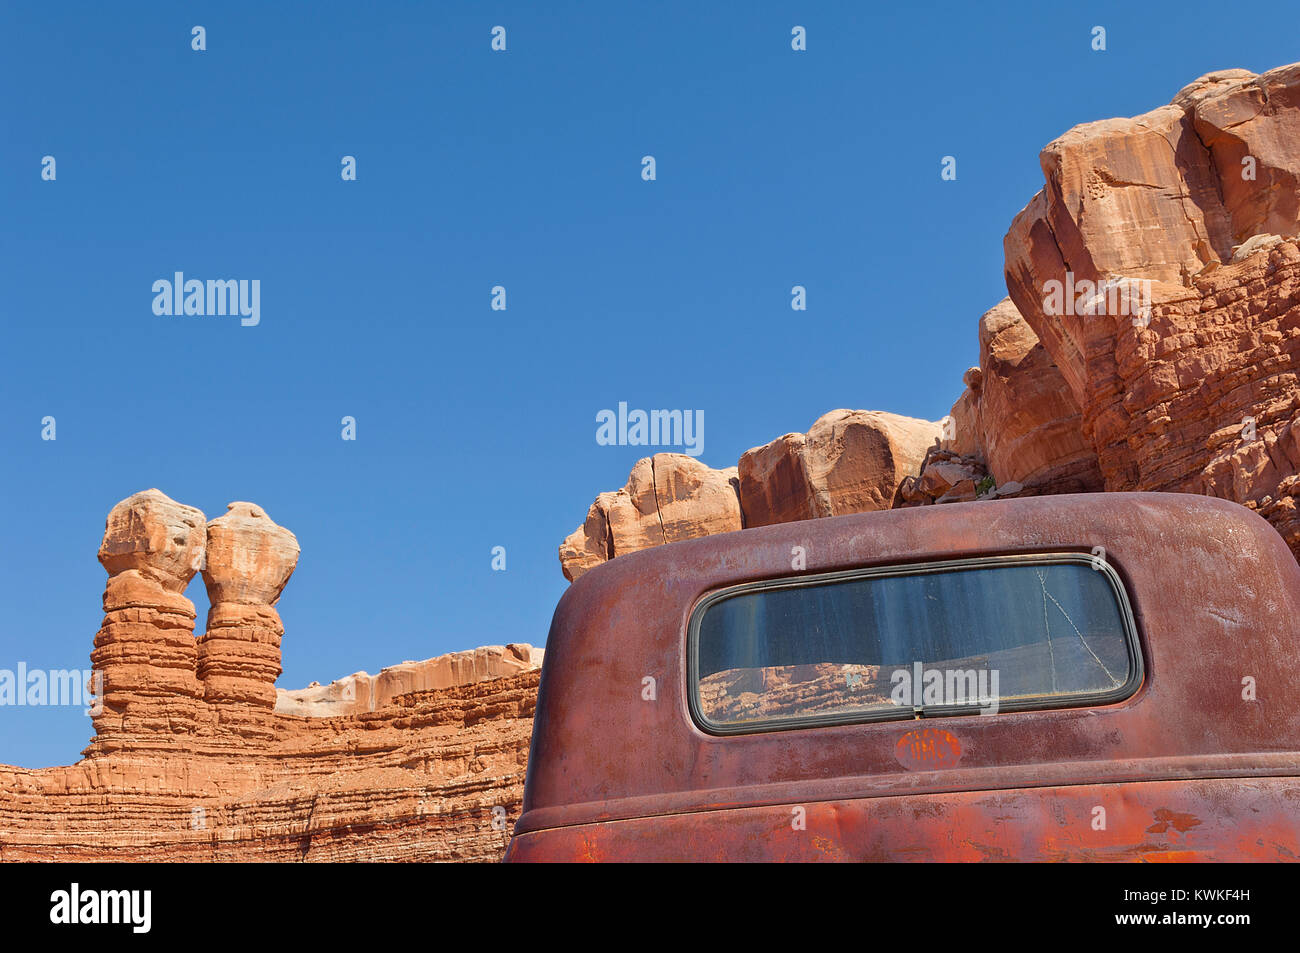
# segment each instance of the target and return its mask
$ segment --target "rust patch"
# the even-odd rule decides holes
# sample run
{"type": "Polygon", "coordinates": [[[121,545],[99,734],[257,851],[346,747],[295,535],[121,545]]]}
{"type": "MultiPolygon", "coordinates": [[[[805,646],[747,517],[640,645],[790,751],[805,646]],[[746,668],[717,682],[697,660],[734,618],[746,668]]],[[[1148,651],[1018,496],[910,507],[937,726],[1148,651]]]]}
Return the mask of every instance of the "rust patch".
{"type": "Polygon", "coordinates": [[[1191,828],[1201,824],[1200,819],[1190,814],[1174,812],[1166,808],[1154,810],[1153,815],[1157,822],[1146,829],[1148,833],[1166,833],[1171,827],[1183,834],[1191,828]]]}
{"type": "Polygon", "coordinates": [[[962,755],[962,747],[957,738],[947,730],[936,728],[925,728],[909,731],[900,738],[895,747],[895,758],[907,770],[934,770],[956,766],[962,755]]]}

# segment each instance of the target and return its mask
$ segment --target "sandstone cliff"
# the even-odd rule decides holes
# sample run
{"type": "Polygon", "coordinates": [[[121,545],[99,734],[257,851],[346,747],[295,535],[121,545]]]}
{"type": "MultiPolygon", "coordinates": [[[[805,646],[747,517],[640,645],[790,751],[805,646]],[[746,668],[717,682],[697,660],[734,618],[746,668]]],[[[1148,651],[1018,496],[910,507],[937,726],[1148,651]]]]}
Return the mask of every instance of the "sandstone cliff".
{"type": "MultiPolygon", "coordinates": [[[[978,320],[979,364],[964,373],[964,388],[945,421],[935,424],[866,411],[834,411],[805,434],[786,435],[743,455],[737,468],[741,527],[874,509],[1054,493],[1143,490],[1201,493],[1236,501],[1265,515],[1300,557],[1300,154],[1300,63],[1256,75],[1241,69],[1210,73],[1181,90],[1171,104],[1134,118],[1080,124],[1046,146],[1039,157],[1046,185],[1014,219],[1004,242],[1007,297],[978,320]]],[[[633,545],[580,549],[601,529],[589,521],[560,548],[561,565],[567,579],[623,552],[668,541],[648,534],[633,545]]],[[[736,528],[735,519],[679,521],[674,530],[680,539],[736,528]]]]}
{"type": "Polygon", "coordinates": [[[617,556],[674,541],[768,524],[891,507],[904,477],[917,474],[928,446],[940,436],[940,424],[886,413],[836,410],[818,419],[806,434],[788,434],[744,454],[736,467],[716,471],[687,455],[664,453],[637,461],[623,490],[598,495],[583,524],[561,543],[561,569],[570,581],[599,564],[617,556]]]}
{"type": "Polygon", "coordinates": [[[716,471],[685,454],[660,454],[637,461],[623,489],[600,494],[590,507],[585,522],[561,544],[561,561],[566,577],[570,579],[615,556],[695,536],[736,530],[742,527],[735,469],[716,471]]]}
{"type": "Polygon", "coordinates": [[[1015,219],[1005,240],[1007,286],[1013,301],[1058,366],[1080,413],[1107,490],[1162,490],[1201,493],[1232,500],[1262,512],[1300,554],[1300,530],[1295,499],[1300,461],[1298,361],[1300,354],[1300,248],[1300,63],[1255,76],[1241,69],[1212,73],[1184,88],[1170,105],[1136,118],[1080,125],[1046,147],[1040,158],[1047,185],[1015,219]],[[1146,309],[1053,306],[1043,288],[1068,274],[1076,288],[1091,281],[1094,292],[1149,282],[1146,309]]]}
{"type": "Polygon", "coordinates": [[[525,644],[512,644],[507,646],[485,646],[421,661],[407,661],[382,669],[376,677],[364,672],[353,673],[324,686],[316,684],[297,690],[278,690],[274,711],[285,714],[319,717],[372,712],[396,703],[401,696],[429,692],[503,678],[540,669],[545,650],[525,644]]]}
{"type": "Polygon", "coordinates": [[[253,503],[231,503],[228,513],[205,524],[202,513],[151,489],[120,502],[108,517],[100,559],[110,575],[104,593],[105,618],[90,655],[99,692],[93,707],[95,736],[77,765],[38,770],[0,766],[0,860],[495,860],[501,857],[519,810],[542,652],[527,645],[494,646],[346,677],[328,686],[277,692],[283,626],[275,605],[297,564],[297,539],[253,503]],[[212,603],[204,634],[194,638],[195,609],[182,591],[200,569],[212,603]]]}

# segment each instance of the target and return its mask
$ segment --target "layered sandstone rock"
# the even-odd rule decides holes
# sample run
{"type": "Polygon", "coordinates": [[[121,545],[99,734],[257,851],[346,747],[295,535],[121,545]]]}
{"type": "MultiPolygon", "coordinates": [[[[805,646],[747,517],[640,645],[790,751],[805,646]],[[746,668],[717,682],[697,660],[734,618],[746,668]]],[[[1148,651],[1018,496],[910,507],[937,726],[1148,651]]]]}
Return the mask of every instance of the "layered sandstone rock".
{"type": "Polygon", "coordinates": [[[974,501],[996,496],[994,481],[981,461],[976,457],[961,454],[935,446],[930,449],[922,464],[919,475],[906,477],[900,487],[898,507],[974,501]]]}
{"type": "Polygon", "coordinates": [[[1223,207],[1229,221],[1233,244],[1261,234],[1293,234],[1300,218],[1300,160],[1295,147],[1300,138],[1300,64],[1293,64],[1253,77],[1245,70],[1232,70],[1201,79],[1174,102],[1192,104],[1191,116],[1198,139],[1209,151],[1213,169],[1217,170],[1223,207]]]}
{"type": "MultiPolygon", "coordinates": [[[[858,411],[833,411],[805,434],[787,434],[742,456],[737,472],[742,524],[747,527],[888,507],[1047,493],[1141,490],[1191,491],[1233,499],[1266,515],[1300,555],[1300,453],[1296,238],[1300,226],[1300,63],[1257,75],[1241,69],[1209,73],[1180,90],[1171,104],[1132,119],[1110,119],[1076,126],[1044,148],[1040,156],[1046,186],[1014,220],[1004,242],[1008,295],[979,322],[980,365],[965,372],[965,388],[942,425],[858,411]]],[[[597,501],[585,526],[560,548],[567,577],[631,549],[669,541],[650,524],[626,550],[614,546],[609,506],[597,501]]],[[[636,504],[633,479],[624,495],[637,514],[651,511],[636,504]]],[[[715,531],[700,523],[687,536],[715,531]]]]}
{"type": "Polygon", "coordinates": [[[172,593],[181,593],[203,564],[206,542],[204,515],[200,510],[178,503],[155,488],[131,495],[112,508],[106,520],[105,532],[98,554],[99,560],[112,578],[131,570],[147,582],[172,593]]]}
{"type": "Polygon", "coordinates": [[[941,447],[959,455],[975,457],[983,461],[985,454],[985,433],[981,408],[981,400],[983,384],[983,369],[978,366],[972,366],[963,374],[963,383],[965,388],[953,406],[947,419],[943,422],[941,447]]]}
{"type": "Polygon", "coordinates": [[[1015,220],[1005,240],[1008,289],[1013,300],[1061,371],[1082,416],[1082,432],[1095,449],[1106,490],[1152,489],[1206,493],[1250,505],[1269,518],[1299,554],[1295,507],[1298,310],[1296,233],[1300,232],[1300,154],[1294,149],[1300,127],[1300,64],[1257,76],[1238,70],[1209,74],[1183,90],[1171,105],[1134,119],[1081,125],[1046,147],[1041,158],[1047,186],[1015,220]],[[1143,286],[1147,307],[1115,307],[1108,297],[1100,309],[1082,306],[1097,288],[1143,286]],[[1049,284],[1090,282],[1073,302],[1052,301],[1049,284]]]}
{"type": "Polygon", "coordinates": [[[940,439],[942,424],[883,412],[840,409],[829,412],[817,420],[806,434],[787,434],[766,445],[746,451],[739,462],[740,502],[747,528],[797,520],[891,508],[904,477],[917,475],[927,450],[940,439]]]}
{"type": "Polygon", "coordinates": [[[99,557],[110,575],[104,599],[107,614],[91,654],[99,696],[93,709],[95,737],[75,766],[33,770],[0,766],[0,860],[497,860],[502,856],[520,807],[542,652],[524,644],[491,647],[387,668],[373,679],[363,673],[327,686],[280,694],[285,703],[274,710],[283,626],[274,607],[298,560],[298,542],[254,504],[234,503],[226,515],[205,525],[202,513],[151,489],[120,502],[109,515],[99,557]],[[193,605],[181,592],[201,566],[212,604],[207,633],[195,643],[193,605]],[[350,700],[332,693],[350,685],[350,700]]]}
{"type": "Polygon", "coordinates": [[[1233,500],[1258,510],[1276,526],[1296,554],[1300,555],[1300,523],[1296,511],[1297,476],[1300,466],[1300,250],[1294,238],[1194,280],[1192,287],[1157,297],[1150,326],[1141,330],[1111,325],[1112,356],[1096,356],[1084,365],[1088,378],[1098,382],[1096,397],[1085,406],[1108,490],[1143,489],[1194,492],[1233,500]]]}
{"type": "Polygon", "coordinates": [[[1018,484],[1028,494],[1099,491],[1103,486],[1095,449],[1082,432],[1082,415],[1058,368],[1009,297],[985,313],[979,323],[980,367],[970,369],[965,376],[966,389],[952,409],[952,438],[944,443],[945,449],[981,460],[997,485],[1018,484]]]}
{"type": "Polygon", "coordinates": [[[229,503],[227,513],[207,524],[207,557],[203,575],[210,601],[206,633],[199,639],[198,675],[204,684],[205,700],[211,704],[234,703],[272,709],[276,700],[274,683],[281,671],[281,639],[284,629],[275,606],[297,563],[300,549],[293,532],[277,525],[258,505],[244,502],[229,503]]]}
{"type": "Polygon", "coordinates": [[[589,510],[584,524],[566,538],[560,548],[560,562],[566,578],[572,580],[593,567],[616,556],[684,539],[742,529],[736,467],[716,471],[688,455],[663,453],[636,462],[625,485],[621,490],[599,494],[589,510]]]}
{"type": "MultiPolygon", "coordinates": [[[[1004,242],[1007,284],[1011,298],[1052,355],[1081,407],[1087,386],[1081,368],[1090,316],[1067,307],[1067,314],[1048,315],[1046,282],[1073,276],[1073,284],[1137,277],[1181,285],[1209,263],[1227,259],[1234,243],[1232,223],[1222,201],[1222,181],[1209,152],[1197,136],[1193,115],[1199,105],[1250,78],[1241,70],[1206,76],[1181,93],[1178,105],[1165,106],[1133,119],[1113,119],[1079,125],[1045,147],[1039,157],[1047,185],[1016,218],[1004,242]]],[[[1087,299],[1092,293],[1084,286],[1079,296],[1087,299]]]]}
{"type": "Polygon", "coordinates": [[[178,503],[154,488],[130,496],[111,509],[97,558],[110,574],[103,596],[104,618],[91,652],[95,701],[92,707],[94,730],[103,737],[164,737],[194,730],[201,689],[196,677],[195,605],[181,594],[204,560],[205,545],[204,517],[201,511],[178,503]]]}
{"type": "Polygon", "coordinates": [[[1300,67],[1299,63],[1256,76],[1240,69],[1208,74],[1182,90],[1172,104],[1133,119],[1116,119],[1079,125],[1047,146],[1040,157],[1047,185],[1016,218],[1005,240],[1007,284],[1012,299],[1055,359],[1082,408],[1090,388],[1084,370],[1092,315],[1047,313],[1045,284],[1071,273],[1075,283],[1139,278],[1187,289],[1205,267],[1231,261],[1233,248],[1260,233],[1291,235],[1296,233],[1298,201],[1296,141],[1300,67]]]}
{"type": "Polygon", "coordinates": [[[211,746],[197,738],[188,749],[164,754],[141,748],[88,758],[72,766],[33,770],[0,766],[0,861],[499,861],[520,811],[539,672],[532,670],[491,680],[398,696],[380,709],[351,716],[310,718],[264,713],[273,731],[264,744],[239,750],[211,746]]]}
{"type": "Polygon", "coordinates": [[[407,694],[433,691],[511,676],[541,668],[545,650],[523,643],[513,643],[505,646],[486,646],[420,661],[407,661],[383,669],[374,677],[363,671],[349,675],[323,686],[317,684],[296,690],[277,690],[275,709],[279,713],[317,717],[354,714],[376,710],[392,704],[394,699],[407,694]]]}
{"type": "Polygon", "coordinates": [[[583,525],[562,542],[559,552],[562,571],[569,580],[616,556],[681,540],[780,522],[888,508],[895,502],[903,478],[917,474],[927,449],[940,438],[940,423],[873,411],[836,410],[819,417],[807,434],[788,434],[743,455],[738,466],[717,471],[684,454],[660,454],[637,461],[623,490],[598,494],[583,525]]]}

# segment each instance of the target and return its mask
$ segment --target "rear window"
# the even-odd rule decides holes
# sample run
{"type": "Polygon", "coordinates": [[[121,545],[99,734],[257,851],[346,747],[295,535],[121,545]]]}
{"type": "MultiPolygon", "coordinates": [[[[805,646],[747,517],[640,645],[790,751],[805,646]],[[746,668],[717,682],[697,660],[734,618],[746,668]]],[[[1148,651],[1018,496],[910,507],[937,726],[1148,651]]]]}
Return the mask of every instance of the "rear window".
{"type": "Polygon", "coordinates": [[[692,709],[702,727],[717,734],[885,719],[967,714],[1105,703],[1131,695],[1142,678],[1131,608],[1116,572],[1101,559],[1076,553],[978,559],[858,571],[750,584],[716,592],[702,601],[691,616],[689,649],[692,709]]]}

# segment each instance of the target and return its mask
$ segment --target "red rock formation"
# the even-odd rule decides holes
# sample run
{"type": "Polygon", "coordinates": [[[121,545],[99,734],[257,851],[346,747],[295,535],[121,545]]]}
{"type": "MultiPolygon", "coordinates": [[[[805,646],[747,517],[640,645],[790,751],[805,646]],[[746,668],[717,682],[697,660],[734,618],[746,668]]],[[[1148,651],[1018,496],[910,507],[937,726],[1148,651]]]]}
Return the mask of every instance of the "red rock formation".
{"type": "MultiPolygon", "coordinates": [[[[936,446],[929,450],[921,466],[919,475],[905,478],[899,490],[900,499],[896,505],[900,507],[974,501],[980,499],[990,499],[997,495],[993,480],[978,457],[962,455],[936,446]]],[[[1018,484],[1007,484],[1018,488],[1018,484]]]]}
{"type": "Polygon", "coordinates": [[[804,519],[891,508],[904,477],[917,474],[926,452],[940,438],[941,424],[882,412],[834,410],[820,417],[806,434],[787,434],[764,446],[749,450],[739,460],[740,502],[747,528],[804,519]]]}
{"type": "MultiPolygon", "coordinates": [[[[1300,213],[1300,63],[1257,76],[1241,69],[1210,73],[1181,90],[1171,104],[1133,119],[1113,119],[1079,125],[1048,145],[1039,156],[1047,185],[1014,220],[1004,242],[1009,297],[984,314],[979,327],[980,365],[971,369],[935,449],[933,424],[867,412],[833,411],[805,434],[787,434],[742,456],[737,475],[743,525],[748,527],[877,508],[1030,494],[1131,490],[1191,491],[1235,500],[1267,516],[1300,557],[1300,288],[1297,281],[1300,213]]],[[[584,528],[560,548],[567,577],[620,553],[669,540],[651,530],[623,549],[611,545],[610,506],[596,503],[584,528]]],[[[682,532],[686,536],[718,531],[702,521],[682,532]]]]}
{"type": "Polygon", "coordinates": [[[96,693],[93,720],[96,733],[104,738],[157,737],[194,731],[201,688],[196,678],[195,606],[181,594],[203,561],[205,546],[204,516],[199,510],[177,503],[154,488],[122,500],[109,513],[98,558],[109,574],[103,598],[104,620],[94,640],[91,657],[96,693]]]}
{"type": "Polygon", "coordinates": [[[1294,234],[1297,222],[1296,156],[1286,144],[1295,142],[1296,103],[1300,63],[1256,76],[1240,69],[1208,74],[1182,90],[1172,104],[1131,120],[1109,120],[1077,126],[1045,148],[1040,157],[1047,185],[1016,218],[1004,242],[1008,288],[1012,298],[1059,365],[1081,407],[1088,391],[1083,365],[1091,315],[1048,315],[1043,305],[1046,282],[1073,273],[1075,283],[1119,278],[1144,279],[1185,287],[1207,265],[1230,261],[1233,247],[1260,233],[1294,234]],[[1255,167],[1245,168],[1240,160],[1250,154],[1255,167]]]}
{"type": "Polygon", "coordinates": [[[293,861],[495,861],[501,859],[520,809],[539,671],[531,671],[487,681],[396,697],[384,708],[352,716],[307,718],[265,713],[272,732],[264,744],[241,750],[192,740],[188,749],[164,753],[142,747],[88,758],[72,766],[33,770],[0,766],[0,860],[293,861]]]}
{"type": "Polygon", "coordinates": [[[501,678],[540,669],[545,651],[527,644],[514,643],[504,646],[485,646],[421,661],[408,661],[382,669],[376,677],[360,671],[323,686],[316,684],[297,690],[277,690],[275,709],[278,713],[316,717],[359,714],[384,708],[403,695],[424,693],[501,678]]]}
{"type": "Polygon", "coordinates": [[[1106,490],[1153,489],[1204,493],[1235,500],[1263,512],[1300,554],[1295,498],[1297,385],[1300,321],[1296,241],[1279,237],[1300,232],[1300,155],[1293,149],[1300,126],[1300,64],[1256,76],[1239,70],[1208,75],[1180,92],[1172,105],[1134,119],[1081,125],[1046,147],[1041,158],[1047,186],[1016,219],[1005,240],[1008,288],[1013,300],[1059,367],[1082,414],[1082,431],[1095,449],[1106,490]],[[1150,308],[1067,308],[1049,307],[1048,283],[1067,279],[1077,286],[1084,280],[1106,285],[1150,282],[1150,308]]]}
{"type": "Polygon", "coordinates": [[[1209,150],[1212,168],[1217,171],[1222,204],[1230,224],[1232,244],[1240,244],[1252,236],[1268,234],[1293,234],[1300,217],[1300,163],[1295,148],[1300,136],[1300,64],[1292,64],[1255,77],[1241,69],[1205,77],[1178,95],[1175,104],[1193,104],[1192,118],[1197,138],[1209,150]],[[1253,158],[1253,177],[1244,176],[1246,156],[1253,158]]]}
{"type": "Polygon", "coordinates": [[[281,672],[280,644],[284,629],[274,606],[298,562],[299,547],[294,534],[273,522],[262,509],[251,503],[233,502],[224,516],[212,520],[207,527],[207,560],[202,572],[210,601],[207,630],[199,640],[198,676],[204,685],[205,699],[209,704],[236,703],[271,709],[276,705],[275,681],[281,672]]]}
{"type": "Polygon", "coordinates": [[[1300,468],[1300,249],[1293,238],[1197,278],[1190,289],[1162,288],[1153,307],[1151,325],[1141,330],[1110,322],[1099,329],[1115,349],[1108,358],[1098,354],[1083,365],[1086,376],[1095,383],[1096,396],[1085,408],[1109,490],[1150,489],[1201,493],[1241,502],[1269,519],[1300,557],[1300,521],[1296,513],[1297,474],[1300,468]]]}
{"type": "Polygon", "coordinates": [[[1039,156],[1047,185],[1016,218],[1004,242],[1009,295],[1053,357],[1082,408],[1087,388],[1081,365],[1089,314],[1046,315],[1047,281],[1064,281],[1069,271],[1075,284],[1125,278],[1181,284],[1209,263],[1228,259],[1233,243],[1233,224],[1222,200],[1223,179],[1196,131],[1194,115],[1205,103],[1253,77],[1241,70],[1210,74],[1185,88],[1172,104],[1133,119],[1114,119],[1080,125],[1048,145],[1039,156]]]}
{"type": "Polygon", "coordinates": [[[836,410],[817,420],[807,434],[788,434],[741,457],[740,466],[716,471],[683,454],[659,454],[636,463],[623,490],[599,494],[583,525],[562,542],[559,552],[562,571],[570,581],[597,565],[619,555],[675,541],[772,523],[891,507],[903,477],[917,473],[928,446],[937,442],[940,424],[880,412],[836,410]]]}
{"type": "Polygon", "coordinates": [[[979,323],[980,366],[966,372],[966,389],[951,411],[953,438],[945,442],[945,448],[982,460],[998,486],[1014,484],[1024,488],[1024,495],[1069,492],[1090,492],[1103,489],[1096,451],[1083,434],[1081,414],[1058,368],[1010,299],[1004,299],[983,315],[979,323]]]}
{"type": "Polygon", "coordinates": [[[560,562],[566,578],[573,580],[589,569],[616,556],[683,539],[742,529],[741,513],[736,488],[736,469],[713,470],[689,455],[661,453],[636,462],[623,489],[599,494],[588,512],[585,522],[560,545],[560,562]]]}
{"type": "Polygon", "coordinates": [[[363,673],[326,687],[276,694],[282,627],[274,606],[298,560],[297,540],[253,504],[237,503],[205,528],[203,514],[152,489],[123,500],[110,513],[99,557],[110,574],[104,602],[107,614],[91,654],[96,680],[102,680],[93,740],[76,765],[34,771],[0,766],[0,860],[499,860],[520,806],[541,653],[527,645],[496,647],[392,667],[373,679],[363,673]],[[207,633],[195,643],[194,606],[180,593],[204,561],[204,575],[212,604],[207,633]]]}

